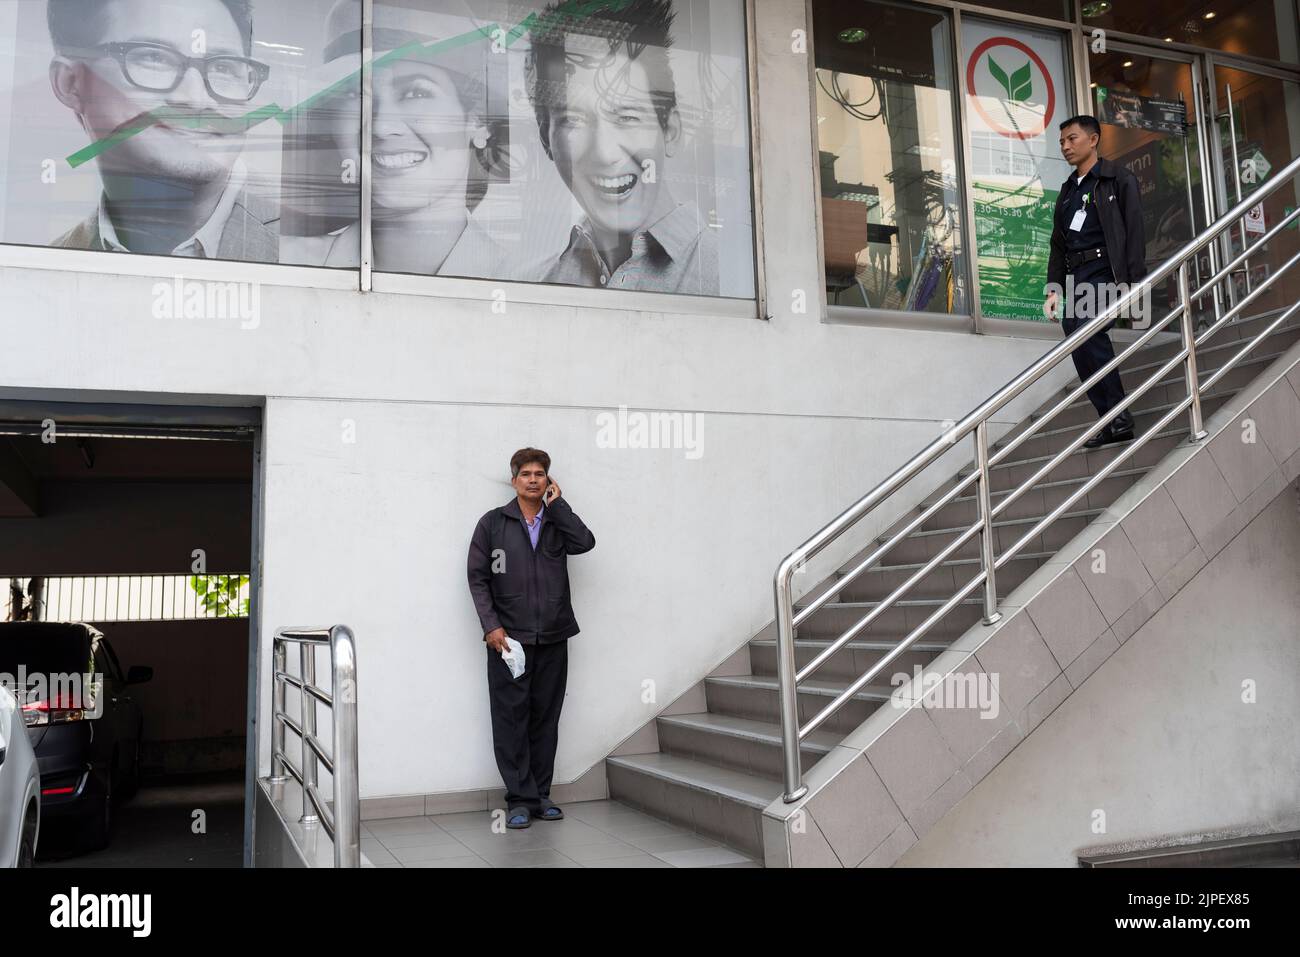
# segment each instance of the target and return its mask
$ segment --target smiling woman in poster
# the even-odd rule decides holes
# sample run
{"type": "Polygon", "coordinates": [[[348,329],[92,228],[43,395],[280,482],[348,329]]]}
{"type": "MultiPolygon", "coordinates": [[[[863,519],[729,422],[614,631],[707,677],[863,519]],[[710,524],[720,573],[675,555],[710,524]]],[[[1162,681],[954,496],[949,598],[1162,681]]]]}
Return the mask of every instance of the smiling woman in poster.
{"type": "MultiPolygon", "coordinates": [[[[462,2],[439,2],[437,12],[381,3],[374,4],[374,48],[372,158],[372,231],[375,268],[385,271],[429,275],[479,276],[498,268],[505,253],[471,214],[504,147],[505,130],[488,119],[487,84],[489,45],[486,39],[435,49],[439,41],[461,39],[478,25],[462,2]]],[[[340,90],[322,109],[344,161],[343,168],[359,169],[360,155],[356,103],[360,88],[360,0],[339,0],[328,14],[324,57],[327,71],[340,90]]],[[[323,236],[284,237],[282,261],[337,267],[356,267],[360,257],[360,222],[354,222],[323,236]]]]}

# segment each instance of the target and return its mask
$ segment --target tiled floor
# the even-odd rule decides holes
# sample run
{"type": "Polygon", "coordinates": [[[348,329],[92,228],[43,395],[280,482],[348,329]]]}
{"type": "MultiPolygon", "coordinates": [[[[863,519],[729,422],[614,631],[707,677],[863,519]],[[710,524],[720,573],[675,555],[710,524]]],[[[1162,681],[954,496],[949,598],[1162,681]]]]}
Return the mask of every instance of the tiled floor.
{"type": "Polygon", "coordinates": [[[503,811],[483,811],[365,821],[362,828],[362,852],[378,867],[760,867],[762,863],[703,837],[611,800],[564,804],[565,818],[561,821],[534,821],[528,829],[506,830],[503,811]]]}

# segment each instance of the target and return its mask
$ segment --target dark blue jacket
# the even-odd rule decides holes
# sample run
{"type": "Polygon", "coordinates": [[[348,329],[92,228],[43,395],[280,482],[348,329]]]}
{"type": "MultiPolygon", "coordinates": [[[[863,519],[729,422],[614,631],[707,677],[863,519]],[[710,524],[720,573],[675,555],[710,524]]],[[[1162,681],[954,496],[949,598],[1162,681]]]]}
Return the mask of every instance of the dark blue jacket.
{"type": "Polygon", "coordinates": [[[517,499],[486,513],[477,524],[470,543],[467,566],[468,584],[485,635],[499,627],[523,645],[560,642],[580,632],[572,609],[566,557],[587,552],[596,546],[594,536],[561,496],[542,511],[537,547],[534,551],[517,499]]]}
{"type": "MultiPolygon", "coordinates": [[[[1116,282],[1134,284],[1146,276],[1145,239],[1139,184],[1135,175],[1125,167],[1100,156],[1093,169],[1098,179],[1096,194],[1098,211],[1107,251],[1107,258],[1116,282]]],[[[1062,207],[1068,196],[1072,175],[1062,186],[1054,210],[1047,281],[1064,288],[1066,284],[1066,240],[1060,221],[1062,207]]]]}

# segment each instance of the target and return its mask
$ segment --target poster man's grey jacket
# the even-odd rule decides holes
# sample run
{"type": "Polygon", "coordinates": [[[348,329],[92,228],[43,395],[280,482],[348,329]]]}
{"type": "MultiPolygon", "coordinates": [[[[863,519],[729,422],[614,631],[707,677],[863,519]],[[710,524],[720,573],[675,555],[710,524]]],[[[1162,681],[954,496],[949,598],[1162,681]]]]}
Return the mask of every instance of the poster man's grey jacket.
{"type": "MultiPolygon", "coordinates": [[[[1105,158],[1100,158],[1093,169],[1099,182],[1096,189],[1101,228],[1104,234],[1108,260],[1116,282],[1135,283],[1146,276],[1145,247],[1145,234],[1140,201],[1140,188],[1136,177],[1126,168],[1105,158]]],[[[1073,174],[1062,186],[1055,206],[1047,281],[1064,288],[1066,281],[1066,238],[1060,223],[1060,213],[1073,181],[1073,174]]]]}
{"type": "Polygon", "coordinates": [[[484,635],[500,627],[523,645],[564,641],[580,632],[571,604],[566,557],[587,552],[596,546],[594,536],[561,496],[543,509],[537,547],[534,551],[517,499],[486,513],[477,523],[469,548],[467,568],[469,586],[484,635]]]}

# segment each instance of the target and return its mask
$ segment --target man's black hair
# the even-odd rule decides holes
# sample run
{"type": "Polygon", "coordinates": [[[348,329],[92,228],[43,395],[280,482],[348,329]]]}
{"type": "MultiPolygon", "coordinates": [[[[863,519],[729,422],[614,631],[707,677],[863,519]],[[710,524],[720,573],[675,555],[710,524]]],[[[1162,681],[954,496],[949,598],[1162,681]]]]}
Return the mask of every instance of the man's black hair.
{"type": "Polygon", "coordinates": [[[1101,135],[1101,126],[1098,120],[1092,115],[1083,114],[1071,117],[1060,124],[1059,130],[1063,130],[1072,125],[1079,125],[1086,133],[1091,134],[1101,135]]]}
{"type": "MultiPolygon", "coordinates": [[[[97,38],[95,33],[99,14],[105,5],[106,0],[48,0],[47,21],[50,34],[55,50],[60,54],[79,52],[92,46],[97,38]]],[[[220,0],[230,13],[240,34],[245,55],[250,56],[252,51],[253,13],[251,0],[220,0]]]]}
{"type": "Polygon", "coordinates": [[[530,29],[530,49],[526,60],[529,94],[535,112],[543,145],[550,156],[549,128],[551,108],[564,97],[564,84],[578,64],[592,69],[611,59],[622,48],[629,60],[642,63],[649,80],[651,96],[660,127],[666,131],[678,103],[668,52],[673,43],[671,32],[675,18],[672,0],[555,0],[536,18],[530,29]]]}

